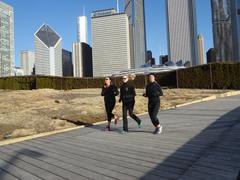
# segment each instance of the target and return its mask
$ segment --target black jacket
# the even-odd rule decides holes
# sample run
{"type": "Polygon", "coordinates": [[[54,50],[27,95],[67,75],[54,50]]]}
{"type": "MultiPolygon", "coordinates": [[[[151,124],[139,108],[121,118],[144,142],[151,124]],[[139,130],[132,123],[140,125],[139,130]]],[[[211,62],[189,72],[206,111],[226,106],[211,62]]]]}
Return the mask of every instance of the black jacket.
{"type": "Polygon", "coordinates": [[[163,96],[163,92],[160,85],[156,82],[151,82],[153,83],[149,83],[146,87],[146,92],[145,96],[149,98],[150,99],[157,99],[155,98],[159,99],[159,96],[163,96]]]}
{"type": "Polygon", "coordinates": [[[119,92],[116,86],[115,85],[111,85],[108,87],[102,87],[101,97],[102,96],[104,96],[104,100],[107,101],[115,101],[115,96],[118,96],[119,94],[119,92]]]}
{"type": "Polygon", "coordinates": [[[128,83],[123,83],[120,88],[120,98],[119,102],[121,102],[121,101],[125,104],[131,103],[135,101],[135,98],[136,94],[134,86],[133,86],[127,82],[128,83]]]}

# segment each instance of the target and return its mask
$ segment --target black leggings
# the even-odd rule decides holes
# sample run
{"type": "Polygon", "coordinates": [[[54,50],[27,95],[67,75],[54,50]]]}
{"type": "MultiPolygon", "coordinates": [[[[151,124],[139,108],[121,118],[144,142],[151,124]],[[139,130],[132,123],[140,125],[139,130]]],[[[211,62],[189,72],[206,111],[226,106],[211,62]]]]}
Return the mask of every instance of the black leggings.
{"type": "Polygon", "coordinates": [[[116,102],[117,101],[105,101],[105,108],[107,115],[108,122],[111,122],[112,118],[114,118],[114,114],[112,112],[115,106],[116,102]]]}
{"type": "Polygon", "coordinates": [[[148,109],[149,115],[153,125],[156,127],[160,124],[158,119],[157,116],[159,111],[160,105],[160,100],[156,99],[157,100],[149,100],[148,107],[148,109]]]}
{"type": "Polygon", "coordinates": [[[123,103],[122,109],[123,113],[123,130],[127,132],[128,132],[128,122],[127,115],[127,111],[129,111],[129,116],[132,118],[139,124],[141,123],[141,120],[133,113],[135,102],[136,101],[131,102],[126,104],[127,103],[123,103]]]}

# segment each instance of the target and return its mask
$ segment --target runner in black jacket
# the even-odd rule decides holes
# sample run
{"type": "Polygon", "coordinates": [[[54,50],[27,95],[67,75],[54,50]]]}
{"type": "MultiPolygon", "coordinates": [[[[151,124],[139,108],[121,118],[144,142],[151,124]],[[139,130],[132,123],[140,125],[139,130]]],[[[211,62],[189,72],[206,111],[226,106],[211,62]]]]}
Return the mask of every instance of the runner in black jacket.
{"type": "Polygon", "coordinates": [[[135,89],[133,86],[128,83],[128,78],[127,76],[123,76],[123,83],[120,88],[120,97],[119,102],[122,102],[123,120],[123,133],[127,133],[128,131],[128,124],[127,115],[127,111],[129,111],[129,113],[130,117],[134,119],[138,124],[138,127],[141,128],[141,120],[133,113],[135,102],[135,98],[136,94],[135,89]]]}
{"type": "Polygon", "coordinates": [[[102,89],[101,95],[104,96],[105,108],[107,115],[108,120],[108,124],[106,128],[109,132],[111,130],[110,127],[111,121],[114,117],[115,123],[116,125],[117,123],[117,119],[118,121],[119,117],[114,115],[112,112],[115,106],[116,102],[115,96],[118,96],[119,94],[119,92],[116,86],[112,84],[111,85],[111,80],[108,76],[106,79],[105,77],[105,83],[103,88],[102,89]]]}
{"type": "Polygon", "coordinates": [[[146,92],[144,95],[146,98],[147,96],[149,100],[148,103],[148,109],[149,115],[153,124],[155,127],[154,135],[155,134],[160,134],[162,131],[162,126],[161,126],[157,117],[159,111],[160,105],[160,96],[164,95],[163,94],[162,90],[159,84],[155,81],[155,77],[154,74],[150,74],[149,77],[149,83],[146,88],[146,92]]]}

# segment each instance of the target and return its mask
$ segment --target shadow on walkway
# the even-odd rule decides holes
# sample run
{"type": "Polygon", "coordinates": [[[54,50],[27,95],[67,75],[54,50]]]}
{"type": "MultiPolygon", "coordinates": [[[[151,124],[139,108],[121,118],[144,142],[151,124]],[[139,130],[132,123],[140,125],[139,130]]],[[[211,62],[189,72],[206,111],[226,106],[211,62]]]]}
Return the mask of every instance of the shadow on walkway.
{"type": "Polygon", "coordinates": [[[214,179],[233,180],[237,179],[240,167],[240,146],[239,140],[240,130],[240,107],[238,107],[218,119],[213,123],[203,130],[197,135],[190,140],[168,157],[156,167],[143,176],[141,179],[145,179],[150,180],[149,176],[152,174],[156,174],[162,167],[170,166],[174,166],[174,160],[179,160],[183,162],[178,166],[181,171],[181,173],[171,177],[164,177],[160,175],[159,179],[214,179]],[[239,158],[239,159],[234,159],[234,157],[239,158]],[[233,130],[236,133],[232,133],[233,130]]]}
{"type": "MultiPolygon", "coordinates": [[[[11,167],[15,166],[15,164],[19,159],[21,156],[22,155],[28,156],[34,158],[39,158],[45,156],[44,154],[34,151],[26,149],[23,149],[16,151],[16,153],[12,156],[9,158],[4,157],[4,158],[0,156],[0,179],[8,179],[9,174],[12,175],[11,172],[11,167]]],[[[21,170],[21,167],[17,167],[20,168],[21,170]]],[[[18,178],[20,177],[15,177],[18,178]]],[[[23,171],[25,171],[24,169],[23,171]]]]}

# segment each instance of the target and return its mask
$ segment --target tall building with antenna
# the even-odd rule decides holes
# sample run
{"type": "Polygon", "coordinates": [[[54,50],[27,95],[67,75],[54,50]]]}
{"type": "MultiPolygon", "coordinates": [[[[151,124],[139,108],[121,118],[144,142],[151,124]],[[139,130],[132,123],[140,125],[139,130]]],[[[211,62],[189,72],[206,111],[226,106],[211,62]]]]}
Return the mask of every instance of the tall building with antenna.
{"type": "Polygon", "coordinates": [[[78,42],[81,42],[88,43],[88,39],[87,35],[88,37],[87,28],[87,17],[85,16],[81,16],[77,18],[77,30],[78,34],[77,38],[78,42]]]}
{"type": "Polygon", "coordinates": [[[120,12],[119,7],[119,0],[116,0],[117,6],[117,13],[119,13],[120,12]]]}
{"type": "Polygon", "coordinates": [[[88,44],[88,29],[87,18],[85,15],[85,6],[83,9],[83,16],[77,17],[77,42],[73,43],[72,47],[72,51],[73,69],[74,77],[92,77],[92,49],[88,44]]]}
{"type": "Polygon", "coordinates": [[[77,17],[77,41],[80,42],[88,43],[88,36],[87,29],[88,31],[87,25],[88,27],[87,21],[87,17],[85,15],[85,6],[83,9],[83,16],[77,17]]]}

